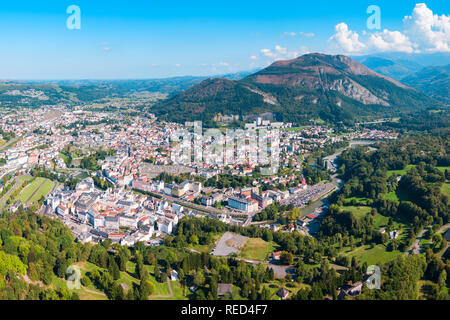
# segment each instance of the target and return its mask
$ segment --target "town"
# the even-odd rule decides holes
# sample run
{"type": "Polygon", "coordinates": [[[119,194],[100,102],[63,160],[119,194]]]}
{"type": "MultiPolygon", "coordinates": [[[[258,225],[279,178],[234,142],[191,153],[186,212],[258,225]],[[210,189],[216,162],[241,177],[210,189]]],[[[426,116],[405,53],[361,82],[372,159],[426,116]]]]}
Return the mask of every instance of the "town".
{"type": "MultiPolygon", "coordinates": [[[[70,110],[63,105],[24,112],[17,111],[3,114],[0,123],[4,132],[14,132],[16,136],[0,148],[0,158],[5,160],[0,168],[1,192],[0,206],[14,212],[21,204],[25,207],[38,204],[40,213],[61,219],[70,227],[79,242],[100,242],[106,238],[126,246],[141,242],[158,246],[184,216],[204,217],[244,226],[255,224],[263,228],[281,229],[277,223],[262,224],[253,220],[256,215],[268,206],[277,203],[303,208],[335,191],[340,185],[334,174],[332,161],[325,161],[327,154],[319,154],[324,149],[336,154],[355,142],[373,143],[378,140],[397,138],[398,133],[364,129],[336,135],[333,129],[320,125],[293,128],[291,123],[286,124],[258,118],[246,124],[246,128],[275,128],[280,131],[279,171],[270,176],[261,175],[254,163],[244,162],[238,163],[193,161],[183,165],[174,163],[172,155],[174,148],[170,136],[185,127],[180,124],[158,121],[154,115],[127,117],[117,113],[95,112],[81,107],[70,110]]],[[[317,231],[315,220],[327,210],[325,201],[322,206],[304,211],[296,228],[289,224],[281,228],[285,232],[299,231],[307,235],[314,235],[317,231]]]]}

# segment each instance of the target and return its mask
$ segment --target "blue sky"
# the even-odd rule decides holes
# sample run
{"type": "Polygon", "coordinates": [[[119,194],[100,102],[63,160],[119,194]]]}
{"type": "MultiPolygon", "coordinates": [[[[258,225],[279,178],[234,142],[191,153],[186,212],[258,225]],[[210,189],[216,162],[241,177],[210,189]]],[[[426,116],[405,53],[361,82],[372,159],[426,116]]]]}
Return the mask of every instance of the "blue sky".
{"type": "MultiPolygon", "coordinates": [[[[232,72],[265,66],[277,59],[287,59],[308,52],[317,52],[351,54],[364,54],[382,51],[426,52],[447,51],[449,46],[448,15],[429,26],[432,34],[418,34],[420,28],[406,27],[402,19],[411,15],[418,2],[409,0],[395,1],[355,0],[351,1],[301,0],[276,2],[263,0],[191,1],[130,0],[126,1],[80,0],[30,1],[3,1],[0,5],[0,79],[66,79],[149,78],[183,75],[208,75],[232,72]],[[366,10],[369,5],[379,5],[381,12],[381,30],[369,31],[366,27],[367,14],[366,10]],[[67,15],[66,10],[69,5],[77,5],[81,11],[81,30],[69,30],[66,26],[67,15]]],[[[418,13],[431,11],[439,16],[448,14],[448,0],[428,0],[418,13]]],[[[413,26],[418,26],[417,18],[412,17],[413,26]]]]}

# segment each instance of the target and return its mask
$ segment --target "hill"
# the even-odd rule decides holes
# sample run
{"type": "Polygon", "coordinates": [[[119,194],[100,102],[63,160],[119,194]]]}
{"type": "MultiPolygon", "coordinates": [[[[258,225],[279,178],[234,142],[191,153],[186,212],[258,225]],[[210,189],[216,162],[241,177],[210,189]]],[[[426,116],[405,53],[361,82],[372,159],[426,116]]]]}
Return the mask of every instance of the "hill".
{"type": "Polygon", "coordinates": [[[423,66],[413,61],[406,60],[400,59],[389,59],[377,56],[368,56],[364,57],[355,59],[367,67],[378,73],[382,74],[395,79],[400,80],[405,77],[409,75],[422,69],[423,66]]]}
{"type": "MultiPolygon", "coordinates": [[[[170,78],[152,79],[103,80],[68,80],[46,81],[26,81],[0,80],[0,107],[16,107],[20,106],[29,107],[39,107],[43,105],[49,105],[61,103],[70,104],[80,104],[98,102],[104,102],[116,98],[133,98],[135,99],[148,97],[159,98],[166,96],[171,96],[184,90],[188,89],[206,79],[208,77],[200,76],[183,76],[170,78]]],[[[221,75],[221,77],[237,80],[239,80],[253,72],[247,71],[240,72],[221,75]]]]}
{"type": "Polygon", "coordinates": [[[205,125],[212,125],[216,115],[238,115],[242,118],[263,113],[272,113],[277,120],[293,122],[300,124],[319,117],[327,122],[352,122],[357,119],[385,116],[392,116],[402,112],[419,109],[437,102],[419,92],[391,78],[377,73],[348,57],[340,55],[334,56],[317,53],[304,55],[292,60],[274,62],[268,67],[237,81],[225,79],[207,79],[191,88],[168,99],[158,102],[152,109],[160,118],[173,121],[202,120],[205,125]]]}
{"type": "Polygon", "coordinates": [[[406,84],[425,92],[432,97],[445,103],[450,106],[450,64],[446,66],[427,67],[409,76],[405,77],[402,81],[406,84]]]}

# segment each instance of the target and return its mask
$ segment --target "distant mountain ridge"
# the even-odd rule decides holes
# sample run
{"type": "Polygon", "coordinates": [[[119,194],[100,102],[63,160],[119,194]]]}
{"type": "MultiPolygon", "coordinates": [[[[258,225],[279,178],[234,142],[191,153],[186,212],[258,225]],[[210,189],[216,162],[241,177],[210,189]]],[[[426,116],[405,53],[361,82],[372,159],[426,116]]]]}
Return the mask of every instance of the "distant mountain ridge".
{"type": "Polygon", "coordinates": [[[448,105],[450,105],[450,64],[445,66],[441,66],[427,67],[417,72],[402,79],[404,83],[418,89],[436,99],[442,101],[448,105]]]}
{"type": "Polygon", "coordinates": [[[245,115],[272,112],[278,120],[302,123],[318,117],[331,122],[351,121],[362,116],[378,116],[393,115],[400,111],[422,108],[435,102],[430,98],[396,80],[375,72],[362,64],[346,56],[340,55],[335,56],[318,53],[311,53],[291,60],[277,61],[265,68],[238,81],[223,79],[207,79],[193,87],[155,105],[151,110],[163,119],[176,121],[199,120],[211,123],[217,114],[245,115]]]}
{"type": "Polygon", "coordinates": [[[383,74],[400,81],[404,78],[414,73],[418,72],[425,67],[438,66],[444,66],[450,64],[450,53],[446,52],[426,53],[416,53],[412,54],[399,52],[385,52],[368,55],[360,56],[352,56],[353,59],[363,64],[369,68],[379,73],[383,74]]]}
{"type": "Polygon", "coordinates": [[[382,74],[397,80],[400,80],[409,75],[422,69],[424,67],[416,62],[405,60],[392,60],[376,56],[369,56],[362,59],[357,59],[359,62],[378,73],[382,74]]]}
{"type": "MultiPolygon", "coordinates": [[[[170,96],[187,89],[195,85],[208,78],[203,76],[181,76],[177,77],[154,79],[140,79],[94,80],[87,79],[75,80],[38,80],[32,81],[0,80],[0,106],[5,107],[15,107],[19,106],[32,107],[38,107],[42,105],[48,105],[60,103],[73,104],[79,104],[97,102],[107,98],[126,98],[138,95],[146,95],[155,93],[170,96]],[[37,91],[30,94],[29,90],[37,91]]],[[[244,71],[220,75],[222,77],[237,80],[241,79],[255,71],[244,71]]]]}

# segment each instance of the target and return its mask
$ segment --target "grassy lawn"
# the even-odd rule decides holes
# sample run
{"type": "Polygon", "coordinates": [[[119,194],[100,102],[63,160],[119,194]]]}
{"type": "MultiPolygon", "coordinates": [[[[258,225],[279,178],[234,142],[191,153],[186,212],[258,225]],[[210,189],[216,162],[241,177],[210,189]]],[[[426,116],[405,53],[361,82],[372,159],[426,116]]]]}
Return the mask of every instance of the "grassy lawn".
{"type": "MultiPolygon", "coordinates": [[[[101,294],[96,294],[93,292],[86,291],[89,290],[100,292],[93,284],[87,288],[82,287],[81,289],[74,289],[73,291],[77,293],[81,300],[107,300],[107,297],[101,294]]],[[[59,278],[53,275],[52,281],[49,287],[54,289],[61,288],[67,288],[67,283],[65,279],[59,278]]],[[[92,271],[96,269],[102,269],[92,264],[87,262],[79,263],[76,264],[80,269],[82,276],[88,271],[92,271]]]]}
{"type": "MultiPolygon", "coordinates": [[[[372,207],[366,206],[342,206],[344,207],[340,207],[342,211],[348,211],[352,213],[356,218],[361,218],[368,214],[372,209],[372,207]]],[[[374,226],[377,230],[387,225],[389,221],[389,217],[384,216],[378,213],[374,215],[374,226]]],[[[397,225],[394,221],[394,226],[399,228],[401,227],[398,223],[397,225]]]]}
{"type": "Polygon", "coordinates": [[[378,229],[380,229],[382,227],[387,225],[389,221],[389,218],[380,214],[377,213],[374,218],[374,227],[378,229]]]}
{"type": "Polygon", "coordinates": [[[343,201],[345,205],[355,201],[359,204],[362,205],[367,205],[367,198],[361,197],[352,197],[350,198],[345,198],[344,201],[343,201]]]}
{"type": "Polygon", "coordinates": [[[348,211],[352,213],[355,217],[360,218],[361,218],[370,212],[372,208],[367,206],[343,206],[345,207],[341,207],[343,211],[348,211]]]}
{"type": "Polygon", "coordinates": [[[20,201],[23,205],[33,193],[39,186],[42,182],[46,180],[46,179],[41,177],[37,177],[28,185],[24,188],[21,192],[13,201],[13,203],[17,201],[20,201]]]}
{"type": "Polygon", "coordinates": [[[368,265],[378,264],[382,264],[392,260],[398,256],[402,254],[402,252],[398,250],[391,252],[387,251],[385,245],[379,244],[372,248],[368,245],[358,247],[352,251],[349,249],[343,254],[350,257],[354,257],[361,263],[367,262],[368,265]]]}
{"type": "Polygon", "coordinates": [[[449,198],[450,196],[450,183],[448,182],[444,183],[443,184],[441,187],[441,191],[443,194],[448,196],[449,198]]]}
{"type": "MultiPolygon", "coordinates": [[[[159,283],[153,276],[154,272],[154,266],[143,265],[148,270],[149,274],[149,280],[153,286],[154,290],[153,295],[169,295],[170,292],[167,281],[163,283],[159,283]]],[[[139,282],[135,277],[134,279],[135,273],[135,262],[129,261],[126,266],[126,270],[125,275],[121,277],[122,278],[118,281],[122,280],[131,288],[133,283],[138,284],[139,282]]],[[[153,299],[169,300],[167,299],[174,300],[187,299],[183,294],[183,289],[178,281],[171,281],[171,287],[173,291],[173,296],[169,298],[155,298],[153,299]]]]}
{"type": "MultiPolygon", "coordinates": [[[[164,298],[159,298],[157,297],[151,299],[153,300],[185,300],[189,299],[184,295],[183,289],[181,285],[178,281],[171,281],[171,287],[173,292],[173,296],[172,297],[164,298]]],[[[185,292],[186,290],[186,294],[190,293],[190,292],[186,287],[185,292]]]]}
{"type": "Polygon", "coordinates": [[[437,169],[444,173],[445,173],[446,169],[448,171],[450,171],[450,166],[444,166],[446,167],[439,166],[435,168],[437,168],[437,169]]]}
{"type": "Polygon", "coordinates": [[[214,240],[212,244],[208,245],[191,245],[191,244],[187,247],[189,248],[202,253],[204,252],[206,253],[210,253],[216,244],[218,240],[223,235],[221,234],[215,234],[213,237],[214,240]]]}
{"type": "Polygon", "coordinates": [[[388,193],[384,196],[385,201],[386,200],[395,201],[397,201],[398,203],[399,199],[395,191],[393,191],[388,193]]]}
{"type": "Polygon", "coordinates": [[[311,287],[312,286],[306,284],[295,282],[282,282],[279,280],[274,280],[267,283],[263,284],[263,287],[268,287],[271,294],[271,300],[280,300],[280,298],[276,295],[277,291],[281,288],[285,288],[286,289],[290,292],[289,296],[291,297],[297,293],[300,289],[310,289],[311,287]]]}
{"type": "Polygon", "coordinates": [[[411,201],[411,199],[406,191],[402,189],[398,188],[396,190],[388,193],[384,195],[384,199],[386,200],[397,201],[397,202],[402,201],[411,201]]]}
{"type": "Polygon", "coordinates": [[[408,165],[404,168],[406,169],[398,170],[388,170],[387,173],[387,178],[388,178],[393,175],[398,176],[402,176],[406,174],[412,167],[415,167],[415,165],[408,165]]]}
{"type": "Polygon", "coordinates": [[[245,259],[262,261],[266,261],[269,255],[279,247],[273,242],[267,242],[260,238],[249,238],[243,249],[241,253],[241,257],[245,259]]]}
{"type": "Polygon", "coordinates": [[[22,183],[26,181],[31,181],[32,179],[32,177],[30,176],[20,176],[18,177],[19,183],[22,183]]]}
{"type": "Polygon", "coordinates": [[[49,194],[53,187],[55,183],[53,181],[47,180],[30,200],[29,204],[31,205],[37,202],[42,196],[45,197],[49,194]]]}
{"type": "MultiPolygon", "coordinates": [[[[117,283],[124,284],[130,289],[133,289],[133,286],[139,284],[139,280],[134,277],[135,267],[135,262],[128,261],[126,268],[126,272],[120,272],[121,276],[117,281],[117,283]]],[[[149,280],[151,282],[154,289],[153,295],[170,295],[169,287],[167,282],[161,283],[157,282],[153,276],[154,267],[152,266],[145,265],[145,267],[149,272],[150,275],[149,280]]],[[[183,290],[180,283],[177,281],[171,281],[171,287],[173,291],[173,296],[169,298],[153,298],[156,300],[160,299],[163,300],[178,300],[187,299],[183,294],[183,290]]],[[[86,272],[91,272],[95,270],[104,270],[100,268],[93,264],[88,262],[84,262],[78,264],[81,270],[83,277],[86,272]]],[[[90,285],[87,289],[100,292],[94,285],[90,285]]],[[[91,293],[87,294],[95,295],[91,293]]],[[[107,299],[104,296],[103,299],[107,299]]]]}
{"type": "Polygon", "coordinates": [[[285,128],[280,129],[283,131],[294,132],[296,132],[301,131],[311,126],[301,126],[301,127],[285,128]]]}

